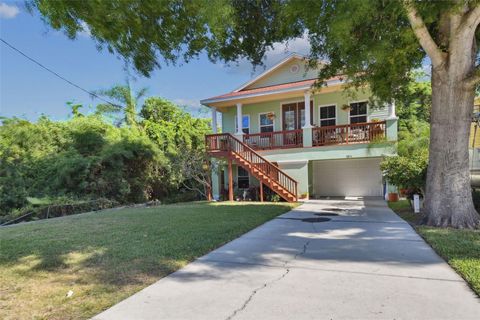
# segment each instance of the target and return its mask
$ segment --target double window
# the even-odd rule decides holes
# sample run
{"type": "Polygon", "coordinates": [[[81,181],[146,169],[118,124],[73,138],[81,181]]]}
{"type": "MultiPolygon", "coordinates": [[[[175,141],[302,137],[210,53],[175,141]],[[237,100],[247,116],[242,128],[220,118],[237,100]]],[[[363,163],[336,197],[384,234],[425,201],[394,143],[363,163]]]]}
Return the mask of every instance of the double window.
{"type": "Polygon", "coordinates": [[[321,127],[330,126],[335,126],[336,124],[336,108],[335,104],[330,106],[321,106],[320,109],[320,125],[321,127]]]}
{"type": "Polygon", "coordinates": [[[274,130],[274,121],[272,115],[274,113],[261,113],[259,116],[259,123],[260,131],[261,133],[268,132],[273,132],[274,130]]]}
{"type": "Polygon", "coordinates": [[[367,102],[357,102],[355,103],[351,103],[350,106],[350,123],[353,124],[359,123],[363,123],[367,122],[367,102]]]}
{"type": "MultiPolygon", "coordinates": [[[[248,134],[249,134],[250,122],[250,116],[248,115],[242,115],[242,129],[243,133],[248,134]]],[[[236,115],[235,118],[235,132],[238,132],[237,117],[236,115]]]]}
{"type": "Polygon", "coordinates": [[[249,187],[249,173],[243,168],[239,166],[237,168],[237,180],[238,188],[241,189],[248,189],[249,187]]]}

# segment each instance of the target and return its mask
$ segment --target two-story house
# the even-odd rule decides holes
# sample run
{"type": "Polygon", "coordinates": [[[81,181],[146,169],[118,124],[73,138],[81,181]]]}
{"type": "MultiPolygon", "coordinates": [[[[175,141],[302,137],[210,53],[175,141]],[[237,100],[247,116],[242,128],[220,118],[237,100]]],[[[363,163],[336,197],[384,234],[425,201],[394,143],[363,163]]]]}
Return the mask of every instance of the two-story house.
{"type": "Polygon", "coordinates": [[[313,87],[318,75],[318,70],[307,68],[305,57],[293,54],[233,91],[225,94],[202,100],[201,103],[212,110],[213,131],[217,131],[217,111],[222,113],[221,133],[206,136],[207,150],[211,156],[227,160],[225,167],[214,172],[212,179],[213,197],[218,198],[222,190],[228,190],[228,197],[232,201],[234,189],[243,189],[259,185],[262,194],[264,184],[288,201],[329,196],[384,196],[386,188],[379,165],[383,156],[395,153],[393,145],[397,138],[397,119],[394,105],[373,108],[368,102],[370,95],[368,89],[352,91],[347,90],[345,79],[336,77],[327,80],[325,85],[320,88],[313,87]]]}

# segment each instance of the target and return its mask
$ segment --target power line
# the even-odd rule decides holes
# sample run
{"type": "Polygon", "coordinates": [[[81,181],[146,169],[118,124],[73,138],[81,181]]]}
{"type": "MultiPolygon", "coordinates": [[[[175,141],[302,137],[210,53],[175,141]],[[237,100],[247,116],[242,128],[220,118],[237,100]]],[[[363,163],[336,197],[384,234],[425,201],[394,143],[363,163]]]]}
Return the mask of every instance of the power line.
{"type": "Polygon", "coordinates": [[[103,101],[108,104],[115,107],[122,107],[109,101],[105,99],[93,92],[85,89],[69,80],[62,76],[56,72],[45,66],[43,64],[32,58],[23,52],[12,45],[2,38],[0,38],[0,41],[18,53],[39,66],[44,69],[51,73],[62,80],[88,94],[91,96],[103,101]]]}

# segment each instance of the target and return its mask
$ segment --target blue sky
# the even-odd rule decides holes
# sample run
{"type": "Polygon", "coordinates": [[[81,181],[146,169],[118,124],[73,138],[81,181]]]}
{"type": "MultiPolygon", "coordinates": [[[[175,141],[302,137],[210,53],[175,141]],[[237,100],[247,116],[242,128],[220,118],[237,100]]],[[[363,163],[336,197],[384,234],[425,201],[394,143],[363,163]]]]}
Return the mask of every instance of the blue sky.
{"type": "MultiPolygon", "coordinates": [[[[114,84],[123,83],[125,78],[124,65],[122,60],[106,51],[98,51],[86,31],[73,42],[63,34],[50,28],[41,21],[38,13],[29,14],[23,6],[23,2],[0,1],[0,36],[14,46],[71,81],[90,91],[108,88],[114,84]]],[[[86,106],[94,106],[100,101],[94,100],[87,94],[59,79],[23,57],[0,42],[0,116],[12,117],[16,116],[35,121],[42,113],[59,120],[69,117],[69,109],[65,102],[73,100],[86,106]]],[[[231,91],[252,77],[253,71],[251,65],[242,60],[237,65],[227,66],[220,62],[212,63],[203,54],[199,59],[180,66],[168,66],[154,72],[149,79],[136,75],[136,81],[131,85],[135,88],[148,87],[150,95],[160,96],[189,107],[192,111],[199,107],[199,100],[231,91]]],[[[290,52],[308,53],[308,43],[303,37],[288,44],[279,44],[267,54],[265,63],[267,67],[280,60],[290,52]]]]}

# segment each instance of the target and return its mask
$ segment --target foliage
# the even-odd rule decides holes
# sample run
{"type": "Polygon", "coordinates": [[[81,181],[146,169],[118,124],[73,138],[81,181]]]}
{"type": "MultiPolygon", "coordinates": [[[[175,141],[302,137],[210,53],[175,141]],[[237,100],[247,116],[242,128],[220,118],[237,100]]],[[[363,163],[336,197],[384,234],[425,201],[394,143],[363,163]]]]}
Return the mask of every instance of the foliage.
{"type": "Polygon", "coordinates": [[[124,123],[130,126],[137,124],[137,105],[140,99],[146,95],[148,89],[143,88],[135,93],[133,92],[129,82],[127,79],[126,85],[116,85],[109,89],[97,91],[97,94],[114,100],[117,104],[108,103],[104,103],[97,105],[96,110],[97,114],[112,116],[115,116],[119,114],[123,114],[123,119],[116,121],[119,123],[124,123]]]}
{"type": "Polygon", "coordinates": [[[397,111],[396,109],[397,116],[400,118],[400,124],[406,123],[405,119],[415,119],[421,122],[429,122],[432,102],[432,90],[430,81],[422,80],[425,78],[425,74],[418,72],[414,72],[412,75],[412,79],[403,90],[401,95],[396,102],[397,111]]]}
{"type": "Polygon", "coordinates": [[[401,100],[397,100],[399,121],[398,139],[397,148],[398,156],[388,157],[382,161],[381,167],[387,180],[398,187],[407,189],[407,195],[410,199],[415,192],[425,196],[426,173],[428,161],[428,152],[430,136],[429,112],[431,105],[431,91],[430,84],[425,82],[412,81],[407,87],[401,100]]]}
{"type": "Polygon", "coordinates": [[[10,224],[41,219],[46,219],[63,216],[112,208],[119,205],[117,201],[101,198],[94,200],[87,201],[83,200],[76,200],[66,197],[60,197],[62,198],[49,199],[45,201],[45,199],[37,199],[39,202],[35,201],[36,205],[29,205],[20,209],[14,210],[7,215],[1,216],[0,214],[0,223],[10,224]]]}
{"type": "Polygon", "coordinates": [[[172,165],[168,167],[168,173],[170,178],[166,181],[172,189],[183,187],[192,190],[196,190],[205,195],[204,188],[208,182],[210,175],[210,167],[205,165],[209,162],[204,149],[205,141],[205,134],[211,133],[210,121],[206,119],[195,118],[169,101],[158,97],[147,98],[140,112],[142,120],[141,126],[150,140],[156,144],[161,149],[172,165]]]}
{"type": "MultiPolygon", "coordinates": [[[[354,86],[369,83],[376,96],[385,100],[402,95],[411,79],[410,71],[420,67],[425,56],[410,26],[403,3],[399,1],[330,0],[318,1],[230,1],[226,0],[210,1],[201,0],[178,2],[173,1],[136,0],[125,2],[107,2],[87,1],[82,4],[65,0],[61,1],[31,0],[28,8],[38,10],[49,25],[73,38],[87,26],[92,36],[98,44],[132,62],[134,67],[144,75],[149,75],[154,68],[160,67],[160,57],[167,63],[175,63],[180,57],[187,62],[205,49],[212,60],[236,61],[240,58],[247,58],[255,64],[260,64],[266,52],[278,42],[285,41],[298,37],[306,36],[311,44],[311,64],[320,59],[331,61],[321,72],[321,78],[325,79],[341,73],[353,81],[354,86]]],[[[440,13],[455,9],[456,3],[444,1],[417,4],[420,13],[431,27],[435,29],[440,13]]]]}
{"type": "Polygon", "coordinates": [[[429,123],[417,120],[416,118],[411,118],[407,119],[400,119],[399,123],[398,140],[398,155],[407,157],[412,154],[417,153],[428,153],[429,142],[430,138],[430,127],[429,123]]]}
{"type": "Polygon", "coordinates": [[[101,115],[78,115],[66,121],[53,121],[43,116],[35,123],[16,118],[5,119],[0,127],[0,215],[6,215],[9,211],[27,206],[27,198],[48,198],[57,199],[63,197],[81,200],[104,198],[121,203],[136,203],[154,199],[162,199],[187,189],[201,190],[199,177],[208,177],[209,169],[198,165],[199,157],[205,158],[204,149],[204,135],[211,131],[207,120],[194,118],[170,102],[159,98],[149,98],[142,109],[140,122],[132,126],[117,127],[104,120],[101,115]]]}
{"type": "Polygon", "coordinates": [[[44,220],[40,222],[15,225],[0,230],[0,265],[2,301],[2,319],[88,319],[190,262],[284,212],[289,211],[294,205],[286,203],[277,204],[267,203],[202,203],[168,205],[151,208],[132,208],[70,216],[60,219],[44,220]],[[71,298],[64,298],[69,289],[75,292],[71,298]]]}
{"type": "Polygon", "coordinates": [[[428,154],[425,152],[418,152],[409,156],[397,156],[387,157],[381,164],[381,170],[383,171],[385,179],[390,183],[398,187],[412,189],[417,189],[421,190],[423,195],[425,195],[424,191],[425,189],[425,179],[428,160],[428,154]]]}

